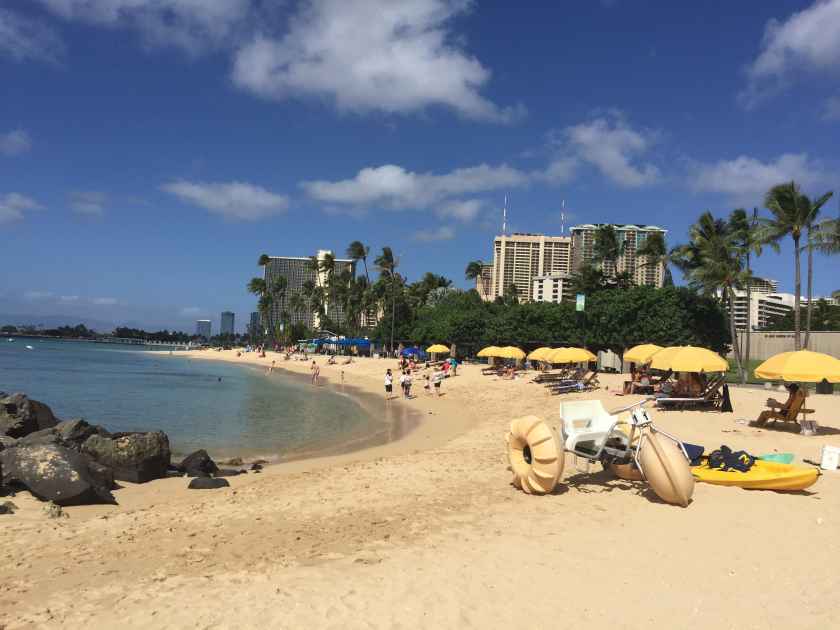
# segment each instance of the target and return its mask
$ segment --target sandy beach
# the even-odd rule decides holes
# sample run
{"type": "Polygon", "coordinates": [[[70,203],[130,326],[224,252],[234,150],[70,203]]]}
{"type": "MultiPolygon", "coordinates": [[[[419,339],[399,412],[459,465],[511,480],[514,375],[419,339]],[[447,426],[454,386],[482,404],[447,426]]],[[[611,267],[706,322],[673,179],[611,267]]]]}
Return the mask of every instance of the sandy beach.
{"type": "MultiPolygon", "coordinates": [[[[556,420],[560,399],[526,377],[511,381],[481,375],[479,366],[466,365],[443,384],[443,397],[426,396],[416,378],[414,400],[382,403],[409,409],[421,424],[399,441],[351,453],[279,464],[256,473],[230,478],[231,489],[189,492],[185,479],[166,479],[115,490],[119,506],[66,507],[67,519],[46,519],[42,505],[23,491],[11,500],[20,508],[15,515],[0,516],[0,628],[414,628],[554,628],[573,623],[599,628],[693,628],[838,627],[840,472],[824,474],[808,492],[786,494],[697,484],[692,505],[685,509],[660,503],[643,484],[616,480],[594,465],[591,473],[578,472],[569,456],[563,481],[552,496],[532,497],[512,488],[502,438],[511,419],[529,413],[556,420]]],[[[756,418],[770,391],[732,387],[733,413],[652,411],[658,425],[681,438],[713,449],[723,444],[757,453],[788,450],[801,459],[818,460],[823,444],[840,445],[840,397],[812,395],[807,401],[823,430],[816,436],[753,428],[740,421],[756,418]]],[[[347,366],[328,366],[320,357],[321,375],[338,387],[342,369],[346,386],[381,396],[383,373],[396,361],[364,359],[347,366]]],[[[308,374],[309,363],[210,351],[194,353],[196,359],[250,362],[308,374]]],[[[599,398],[608,409],[627,405],[633,398],[615,395],[623,376],[604,374],[598,391],[564,396],[564,400],[599,398]]],[[[288,377],[280,370],[265,378],[288,377]]]]}

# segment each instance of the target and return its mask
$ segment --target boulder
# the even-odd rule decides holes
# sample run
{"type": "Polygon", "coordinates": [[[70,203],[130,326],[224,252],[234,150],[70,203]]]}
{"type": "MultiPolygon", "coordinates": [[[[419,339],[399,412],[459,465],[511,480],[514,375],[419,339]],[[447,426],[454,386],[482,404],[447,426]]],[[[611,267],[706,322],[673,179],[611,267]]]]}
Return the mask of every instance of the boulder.
{"type": "Polygon", "coordinates": [[[53,502],[58,505],[77,505],[97,503],[116,503],[110,489],[96,473],[92,473],[87,458],[71,449],[53,445],[41,445],[19,446],[0,452],[0,464],[6,485],[24,487],[39,499],[53,502]]]}
{"type": "Polygon", "coordinates": [[[9,501],[4,501],[0,506],[0,514],[13,514],[18,508],[13,502],[9,501]]]}
{"type": "Polygon", "coordinates": [[[244,473],[247,471],[236,469],[219,469],[214,473],[214,477],[227,477],[236,476],[244,473]]]}
{"type": "Polygon", "coordinates": [[[225,487],[229,487],[229,483],[226,479],[220,478],[196,477],[191,480],[188,486],[188,489],[216,489],[225,487]]]}
{"type": "Polygon", "coordinates": [[[136,483],[144,483],[151,480],[165,477],[169,466],[171,456],[168,438],[165,433],[158,431],[142,433],[116,433],[109,437],[96,434],[89,436],[82,445],[81,452],[88,455],[97,462],[113,470],[114,479],[136,483]]]}
{"type": "Polygon", "coordinates": [[[219,470],[216,464],[203,448],[190,454],[178,465],[178,469],[184,472],[191,477],[201,477],[215,474],[219,470]]]}
{"type": "Polygon", "coordinates": [[[224,465],[235,466],[239,466],[243,465],[243,461],[241,457],[234,457],[227,460],[219,462],[224,465]]]}
{"type": "Polygon", "coordinates": [[[90,424],[82,418],[78,418],[60,422],[55,426],[55,430],[62,440],[70,446],[78,448],[86,441],[88,437],[95,434],[104,437],[110,437],[110,433],[101,426],[90,424]]]}
{"type": "Polygon", "coordinates": [[[257,472],[262,470],[263,469],[263,465],[261,463],[255,462],[251,465],[250,470],[253,471],[257,472]]]}
{"type": "Polygon", "coordinates": [[[23,437],[33,432],[53,427],[58,423],[49,406],[38,401],[30,399],[23,393],[0,396],[0,434],[15,438],[23,437]]]}
{"type": "Polygon", "coordinates": [[[9,437],[4,435],[0,435],[0,451],[6,448],[11,448],[17,445],[18,441],[17,439],[9,437]]]}
{"type": "Polygon", "coordinates": [[[33,432],[21,438],[17,442],[17,446],[57,445],[55,446],[67,446],[53,427],[33,432]]]}

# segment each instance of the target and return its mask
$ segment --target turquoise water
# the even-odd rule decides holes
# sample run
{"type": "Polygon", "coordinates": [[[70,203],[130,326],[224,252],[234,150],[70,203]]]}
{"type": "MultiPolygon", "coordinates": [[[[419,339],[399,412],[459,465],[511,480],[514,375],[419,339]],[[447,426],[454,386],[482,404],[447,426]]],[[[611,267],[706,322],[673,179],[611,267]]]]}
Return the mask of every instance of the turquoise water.
{"type": "Polygon", "coordinates": [[[139,351],[137,347],[65,341],[45,341],[20,337],[12,343],[0,337],[0,392],[22,392],[49,405],[60,419],[82,417],[112,431],[163,430],[168,434],[174,452],[181,454],[203,447],[215,456],[242,455],[281,459],[348,450],[390,440],[408,430],[406,418],[393,418],[386,406],[376,399],[354,396],[328,386],[314,387],[303,377],[282,372],[268,375],[261,369],[212,361],[193,360],[164,351],[153,352],[139,351]]]}

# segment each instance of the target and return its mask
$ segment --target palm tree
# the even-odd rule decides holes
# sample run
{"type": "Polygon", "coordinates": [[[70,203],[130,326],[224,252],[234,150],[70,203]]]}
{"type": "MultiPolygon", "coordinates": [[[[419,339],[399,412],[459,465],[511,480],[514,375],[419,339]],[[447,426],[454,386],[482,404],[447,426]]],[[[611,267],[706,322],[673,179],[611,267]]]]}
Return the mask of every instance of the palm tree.
{"type": "MultiPolygon", "coordinates": [[[[773,216],[769,218],[760,218],[759,242],[769,244],[778,250],[778,243],[790,235],[794,244],[795,294],[794,316],[795,338],[795,350],[801,350],[801,314],[800,310],[801,292],[801,275],[800,242],[804,231],[810,238],[810,229],[820,208],[832,194],[828,193],[814,203],[802,193],[796,183],[791,182],[774,186],[765,196],[765,205],[773,216]]],[[[812,250],[809,237],[809,278],[812,273],[812,250]]]]}
{"type": "Polygon", "coordinates": [[[270,327],[271,300],[267,293],[265,280],[263,278],[255,277],[249,281],[247,288],[248,292],[258,297],[258,307],[264,327],[270,327]]]}
{"type": "Polygon", "coordinates": [[[811,211],[810,220],[807,226],[807,244],[808,254],[807,263],[808,267],[807,290],[807,295],[808,303],[806,317],[806,329],[804,347],[807,349],[809,345],[812,319],[813,305],[813,251],[815,247],[815,239],[816,235],[819,231],[819,225],[816,220],[822,207],[832,196],[833,192],[829,191],[821,197],[811,204],[811,211]]]}
{"type": "Polygon", "coordinates": [[[730,332],[738,371],[743,381],[745,376],[740,345],[735,324],[735,290],[743,287],[750,279],[749,270],[745,268],[743,250],[739,241],[740,235],[730,224],[721,219],[716,219],[707,211],[699,219],[689,230],[689,243],[678,247],[672,252],[672,260],[683,272],[692,288],[710,296],[720,296],[721,300],[729,303],[729,314],[730,332]]]}
{"type": "Polygon", "coordinates": [[[486,281],[483,275],[484,262],[480,260],[475,260],[470,262],[469,262],[465,270],[465,278],[474,281],[481,278],[482,288],[482,293],[486,296],[488,291],[487,290],[486,281]]]}
{"type": "Polygon", "coordinates": [[[610,224],[600,225],[595,234],[593,249],[593,263],[603,271],[607,275],[613,275],[616,270],[616,264],[618,259],[622,252],[622,248],[619,242],[617,233],[614,227],[610,224]]]}
{"type": "Polygon", "coordinates": [[[258,260],[258,266],[263,267],[264,267],[269,264],[270,260],[270,257],[266,254],[261,254],[258,260]]]}
{"type": "Polygon", "coordinates": [[[381,278],[388,278],[391,286],[392,308],[390,350],[393,354],[394,346],[395,311],[396,305],[396,275],[395,270],[398,265],[398,261],[394,256],[391,248],[386,246],[382,248],[382,253],[374,260],[375,264],[380,271],[381,278]]]}
{"type": "Polygon", "coordinates": [[[363,263],[365,274],[368,284],[371,284],[366,261],[369,254],[369,247],[365,245],[360,241],[356,240],[356,241],[351,242],[346,251],[346,256],[357,263],[360,259],[363,263]]]}

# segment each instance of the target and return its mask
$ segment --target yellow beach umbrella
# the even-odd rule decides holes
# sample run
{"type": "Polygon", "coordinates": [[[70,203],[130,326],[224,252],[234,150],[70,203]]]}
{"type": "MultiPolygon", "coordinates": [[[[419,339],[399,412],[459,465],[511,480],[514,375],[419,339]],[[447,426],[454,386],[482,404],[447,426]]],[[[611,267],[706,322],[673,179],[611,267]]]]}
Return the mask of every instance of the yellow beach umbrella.
{"type": "Polygon", "coordinates": [[[441,353],[448,354],[451,350],[446,346],[442,344],[434,344],[426,349],[426,352],[430,353],[439,354],[441,353]]]}
{"type": "Polygon", "coordinates": [[[532,361],[545,361],[548,353],[552,352],[552,349],[548,347],[542,347],[530,352],[527,356],[527,358],[532,361]]]}
{"type": "Polygon", "coordinates": [[[724,372],[728,370],[728,362],[713,351],[703,348],[691,346],[673,346],[659,351],[651,357],[650,368],[660,370],[671,370],[675,372],[724,372]]]}
{"type": "Polygon", "coordinates": [[[833,383],[840,383],[840,360],[826,354],[804,350],[781,353],[770,358],[765,361],[755,369],[755,375],[760,378],[769,379],[778,379],[790,382],[820,382],[825,379],[833,383]]]}
{"type": "Polygon", "coordinates": [[[548,356],[548,360],[552,363],[561,364],[587,362],[597,360],[597,358],[593,353],[583,348],[570,347],[566,348],[560,348],[555,350],[548,356]]]}
{"type": "Polygon", "coordinates": [[[655,354],[664,348],[654,344],[641,344],[633,347],[623,354],[623,361],[626,363],[631,363],[644,364],[650,361],[654,354],[655,354]]]}
{"type": "Polygon", "coordinates": [[[488,346],[479,351],[476,356],[482,358],[493,357],[498,356],[499,348],[495,346],[488,346]]]}
{"type": "Polygon", "coordinates": [[[508,346],[506,347],[500,348],[498,352],[495,356],[508,359],[520,360],[524,360],[526,356],[524,352],[520,349],[512,346],[508,346]]]}

